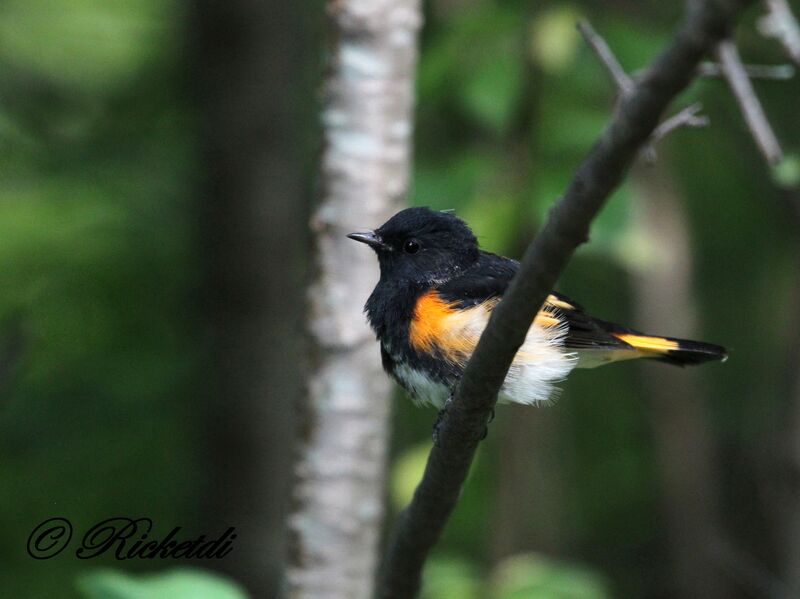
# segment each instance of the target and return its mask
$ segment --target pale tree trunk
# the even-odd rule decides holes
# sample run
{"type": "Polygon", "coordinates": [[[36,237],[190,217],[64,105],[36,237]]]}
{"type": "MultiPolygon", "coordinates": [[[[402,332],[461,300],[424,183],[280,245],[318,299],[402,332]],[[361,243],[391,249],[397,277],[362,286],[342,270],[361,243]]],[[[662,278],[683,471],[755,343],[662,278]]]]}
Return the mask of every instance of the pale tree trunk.
{"type": "Polygon", "coordinates": [[[309,295],[308,323],[312,342],[312,370],[309,375],[307,404],[304,410],[290,530],[292,544],[288,577],[290,598],[365,599],[372,596],[384,505],[384,474],[389,433],[388,427],[390,383],[381,368],[379,349],[366,323],[362,307],[378,278],[377,259],[368,249],[345,238],[347,232],[376,227],[401,207],[408,189],[412,133],[413,89],[421,13],[418,0],[331,0],[328,4],[330,47],[322,116],[325,147],[321,163],[322,199],[310,222],[315,241],[313,282],[309,295]]]}
{"type": "MultiPolygon", "coordinates": [[[[671,596],[686,598],[720,598],[731,596],[720,567],[722,540],[718,510],[718,486],[715,450],[705,409],[699,371],[673,369],[660,364],[642,364],[647,373],[643,378],[645,391],[650,401],[651,423],[662,478],[664,505],[667,521],[675,587],[671,596]]],[[[647,332],[695,338],[695,304],[691,284],[691,244],[686,216],[669,178],[660,168],[638,165],[634,170],[636,205],[637,237],[643,245],[636,254],[644,257],[643,263],[633,266],[633,283],[638,327],[647,332]]]]}

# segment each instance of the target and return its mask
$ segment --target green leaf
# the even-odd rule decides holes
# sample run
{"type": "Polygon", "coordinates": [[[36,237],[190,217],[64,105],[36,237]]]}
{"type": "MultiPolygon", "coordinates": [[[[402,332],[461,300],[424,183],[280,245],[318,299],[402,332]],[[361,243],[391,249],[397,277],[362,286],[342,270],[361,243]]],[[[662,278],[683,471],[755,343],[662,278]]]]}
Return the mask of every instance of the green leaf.
{"type": "Polygon", "coordinates": [[[532,58],[546,71],[555,73],[565,70],[573,61],[580,46],[581,40],[576,25],[581,15],[574,7],[567,5],[557,5],[539,15],[531,24],[529,30],[529,47],[532,58]]]}
{"type": "Polygon", "coordinates": [[[169,21],[165,12],[170,3],[160,0],[139,0],[132,2],[125,0],[5,0],[0,7],[0,55],[22,69],[29,70],[61,83],[102,90],[115,83],[132,77],[145,62],[150,59],[161,41],[170,39],[164,23],[169,21]]]}
{"type": "Polygon", "coordinates": [[[800,155],[796,154],[787,154],[781,162],[774,166],[771,171],[772,177],[775,183],[779,186],[785,188],[794,188],[800,186],[800,155]]]}
{"type": "Polygon", "coordinates": [[[478,599],[484,596],[481,592],[481,586],[474,565],[466,560],[450,557],[433,556],[429,561],[424,572],[421,599],[478,599]]]}
{"type": "Polygon", "coordinates": [[[606,582],[603,577],[586,567],[570,563],[553,561],[537,554],[520,554],[508,558],[499,563],[492,577],[492,592],[488,595],[501,599],[529,599],[533,597],[537,599],[609,599],[610,595],[606,582]]]}
{"type": "Polygon", "coordinates": [[[418,77],[420,104],[429,110],[433,104],[455,102],[476,125],[499,134],[505,132],[509,127],[522,94],[525,51],[524,21],[517,11],[490,6],[467,11],[448,22],[445,29],[434,36],[422,55],[418,77]]]}
{"type": "Polygon", "coordinates": [[[247,595],[240,586],[222,577],[199,570],[187,569],[176,569],[161,573],[133,576],[117,570],[102,570],[83,575],[77,581],[78,590],[87,599],[247,599],[247,595]]]}
{"type": "Polygon", "coordinates": [[[410,502],[416,487],[422,477],[430,450],[430,442],[426,441],[410,448],[403,452],[395,461],[392,468],[390,486],[392,502],[398,510],[410,502]]]}
{"type": "Polygon", "coordinates": [[[509,127],[521,95],[523,78],[521,54],[516,43],[515,36],[506,35],[493,40],[493,44],[482,49],[479,57],[475,55],[475,60],[465,79],[461,94],[461,100],[466,110],[483,126],[497,133],[504,133],[509,127]]]}

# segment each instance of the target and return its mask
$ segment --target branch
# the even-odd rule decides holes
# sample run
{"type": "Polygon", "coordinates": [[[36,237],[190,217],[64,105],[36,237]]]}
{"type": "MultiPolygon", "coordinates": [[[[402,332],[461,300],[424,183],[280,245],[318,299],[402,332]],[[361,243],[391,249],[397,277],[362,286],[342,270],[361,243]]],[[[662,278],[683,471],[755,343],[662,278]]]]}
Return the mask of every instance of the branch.
{"type": "Polygon", "coordinates": [[[656,161],[655,145],[662,139],[674,130],[683,126],[694,128],[704,127],[708,125],[710,121],[708,117],[703,115],[698,115],[699,111],[702,110],[702,105],[698,102],[686,107],[674,115],[668,118],[659,124],[653,132],[650,138],[643,148],[642,153],[647,162],[652,162],[656,161]]]}
{"type": "Polygon", "coordinates": [[[793,14],[787,0],[764,0],[768,14],[758,21],[758,29],[764,36],[776,38],[784,47],[787,53],[796,64],[800,65],[800,26],[793,14]]]}
{"type": "MultiPolygon", "coordinates": [[[[617,88],[621,99],[629,96],[634,90],[634,79],[626,73],[605,40],[596,32],[588,21],[583,20],[578,23],[578,29],[586,41],[609,72],[617,88]]],[[[695,103],[683,109],[660,124],[643,147],[641,153],[647,162],[655,162],[657,157],[655,147],[657,143],[672,131],[683,126],[696,128],[708,125],[709,121],[708,117],[697,115],[702,108],[701,103],[695,103]]]]}
{"type": "MultiPolygon", "coordinates": [[[[780,65],[742,65],[745,72],[750,79],[775,80],[781,81],[791,79],[795,74],[795,70],[793,66],[789,64],[782,64],[780,65]]],[[[698,69],[698,74],[703,77],[716,78],[724,77],[724,72],[721,64],[710,62],[703,62],[698,69]]]]}
{"type": "Polygon", "coordinates": [[[750,80],[734,43],[730,40],[725,40],[719,44],[717,52],[721,67],[725,78],[742,111],[745,120],[760,150],[768,164],[775,165],[783,159],[783,153],[777,138],[768,121],[750,80]]]}
{"type": "Polygon", "coordinates": [[[517,274],[504,297],[495,309],[455,393],[454,400],[440,429],[438,446],[432,448],[423,477],[410,504],[401,514],[392,535],[385,561],[379,595],[385,599],[413,598],[419,589],[421,571],[428,553],[439,537],[455,505],[486,424],[512,361],[534,318],[577,246],[587,240],[591,222],[652,134],[669,103],[692,81],[700,60],[728,34],[738,13],[753,0],[720,1],[707,0],[691,10],[671,43],[634,84],[632,92],[623,98],[609,125],[576,172],[563,197],[556,202],[544,227],[526,251],[517,274]]]}
{"type": "Polygon", "coordinates": [[[605,40],[595,31],[588,21],[583,20],[578,23],[578,28],[585,40],[590,46],[603,64],[605,65],[621,95],[626,96],[634,92],[634,81],[624,70],[605,40]]]}

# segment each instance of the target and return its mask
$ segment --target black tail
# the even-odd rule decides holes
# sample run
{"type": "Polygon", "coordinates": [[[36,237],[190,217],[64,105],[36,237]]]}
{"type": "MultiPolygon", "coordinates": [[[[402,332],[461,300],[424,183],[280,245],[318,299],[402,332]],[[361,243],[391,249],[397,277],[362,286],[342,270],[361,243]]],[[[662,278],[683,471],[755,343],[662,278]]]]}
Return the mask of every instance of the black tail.
{"type": "MultiPolygon", "coordinates": [[[[713,344],[675,338],[647,335],[632,330],[619,328],[615,331],[609,331],[617,339],[624,342],[638,352],[640,357],[654,359],[671,364],[683,366],[700,364],[710,361],[719,360],[724,361],[728,356],[726,349],[720,346],[713,344]]],[[[617,326],[608,324],[608,328],[617,326]]]]}
{"type": "Polygon", "coordinates": [[[711,361],[725,361],[728,357],[727,350],[721,346],[709,343],[687,340],[666,338],[677,343],[678,349],[670,349],[653,357],[660,361],[681,366],[702,364],[711,361]]]}

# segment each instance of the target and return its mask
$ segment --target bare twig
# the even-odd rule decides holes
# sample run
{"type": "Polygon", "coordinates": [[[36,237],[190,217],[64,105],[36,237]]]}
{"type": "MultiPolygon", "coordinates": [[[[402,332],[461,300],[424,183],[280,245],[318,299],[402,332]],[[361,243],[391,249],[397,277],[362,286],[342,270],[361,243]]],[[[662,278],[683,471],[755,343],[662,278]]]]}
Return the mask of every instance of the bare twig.
{"type": "Polygon", "coordinates": [[[791,9],[787,0],[763,0],[768,13],[758,21],[758,29],[764,36],[776,38],[784,47],[787,53],[796,64],[800,65],[800,26],[791,9]]]}
{"type": "Polygon", "coordinates": [[[556,202],[544,227],[525,253],[518,272],[502,300],[495,309],[458,386],[453,403],[439,430],[439,444],[432,448],[423,477],[409,506],[402,512],[392,535],[384,566],[379,595],[385,599],[411,598],[419,588],[421,570],[429,552],[438,539],[455,504],[507,372],[535,316],[577,247],[588,239],[590,223],[658,125],[659,119],[669,104],[693,79],[700,60],[728,34],[735,18],[752,0],[707,0],[691,10],[670,45],[635,82],[632,92],[624,97],[603,134],[578,169],[564,195],[556,202]]]}
{"type": "Polygon", "coordinates": [[[708,125],[710,120],[706,115],[697,115],[702,108],[702,104],[698,102],[684,108],[677,113],[660,123],[651,136],[648,142],[642,150],[642,155],[647,162],[654,162],[656,159],[655,145],[672,131],[683,126],[694,128],[704,127],[708,125]]]}
{"type": "MultiPolygon", "coordinates": [[[[578,23],[578,28],[588,45],[592,48],[602,64],[606,67],[615,83],[621,99],[629,95],[634,90],[634,79],[626,73],[606,41],[594,29],[588,21],[583,20],[578,23]]],[[[658,142],[675,129],[685,126],[694,128],[706,126],[709,122],[708,117],[697,115],[702,108],[701,104],[695,103],[683,109],[660,124],[653,133],[651,137],[641,150],[641,154],[646,162],[654,162],[657,158],[655,146],[658,142]]]]}
{"type": "Polygon", "coordinates": [[[768,163],[774,165],[781,161],[783,157],[783,153],[777,138],[770,125],[741,60],[735,44],[730,40],[725,40],[719,44],[717,52],[720,64],[726,80],[740,107],[746,122],[761,152],[768,163]]]}
{"type": "Polygon", "coordinates": [[[621,95],[625,96],[633,92],[634,88],[634,81],[625,71],[621,65],[605,40],[598,34],[587,20],[580,20],[577,27],[587,43],[606,67],[621,95]]]}
{"type": "MultiPolygon", "coordinates": [[[[795,68],[789,64],[783,64],[779,65],[743,65],[744,71],[750,79],[777,80],[781,81],[791,79],[795,74],[795,68]]],[[[698,72],[699,76],[714,78],[724,77],[724,72],[722,66],[716,63],[710,62],[705,62],[700,65],[698,72]]]]}

